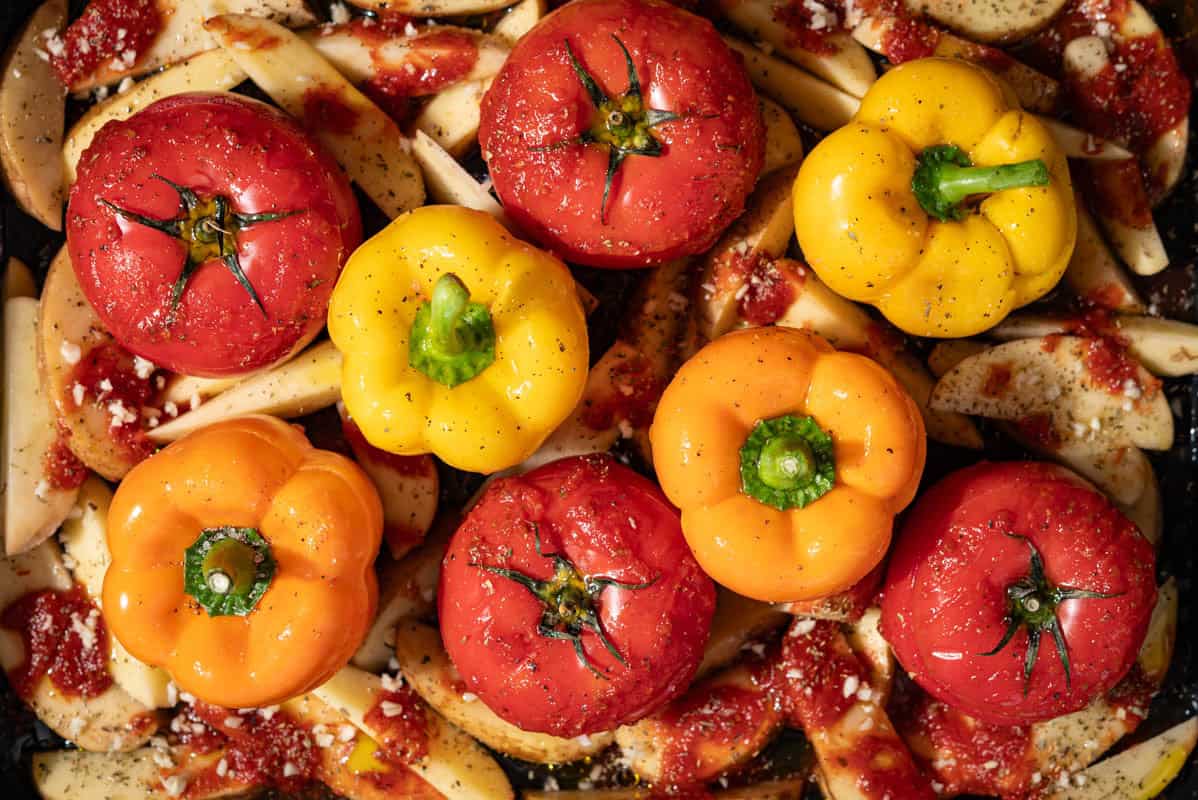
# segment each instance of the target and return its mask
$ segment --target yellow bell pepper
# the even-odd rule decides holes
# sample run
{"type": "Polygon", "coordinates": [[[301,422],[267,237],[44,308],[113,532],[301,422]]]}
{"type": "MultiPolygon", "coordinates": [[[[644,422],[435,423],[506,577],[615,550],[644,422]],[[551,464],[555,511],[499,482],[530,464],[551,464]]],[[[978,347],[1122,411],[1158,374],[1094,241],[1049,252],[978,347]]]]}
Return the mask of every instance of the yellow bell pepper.
{"type": "Polygon", "coordinates": [[[405,455],[432,452],[455,468],[488,474],[516,465],[529,457],[578,404],[586,381],[589,359],[585,316],[571,274],[560,260],[513,237],[488,214],[456,206],[425,206],[399,217],[355,252],[346,265],[331,298],[328,325],[332,340],[343,356],[342,395],[348,411],[370,444],[388,452],[405,455]]]}
{"type": "Polygon", "coordinates": [[[898,328],[920,336],[965,337],[998,325],[1010,311],[1045,295],[1062,277],[1077,238],[1074,198],[1065,157],[1044,125],[1021,109],[1008,87],[982,68],[962,61],[932,57],[906,63],[888,72],[870,88],[852,122],[821,141],[805,159],[794,184],[795,233],[806,260],[828,286],[847,298],[875,305],[898,328]]]}

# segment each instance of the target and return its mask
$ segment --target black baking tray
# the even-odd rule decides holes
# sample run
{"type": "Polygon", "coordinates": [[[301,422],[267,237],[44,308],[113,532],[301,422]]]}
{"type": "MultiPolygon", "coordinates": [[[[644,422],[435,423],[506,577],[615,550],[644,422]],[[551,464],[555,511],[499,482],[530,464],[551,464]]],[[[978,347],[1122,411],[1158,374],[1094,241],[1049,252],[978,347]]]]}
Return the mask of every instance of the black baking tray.
{"type": "MultiPolygon", "coordinates": [[[[1170,452],[1152,455],[1164,498],[1165,533],[1158,560],[1159,577],[1175,576],[1181,593],[1175,657],[1163,690],[1155,699],[1148,720],[1130,741],[1140,741],[1198,712],[1198,589],[1195,585],[1198,530],[1198,379],[1168,381],[1165,388],[1178,420],[1175,444],[1170,452]]],[[[1198,322],[1198,145],[1190,148],[1183,180],[1155,215],[1171,259],[1171,266],[1160,275],[1136,283],[1165,316],[1198,322]]],[[[0,800],[37,800],[30,774],[30,758],[35,752],[63,747],[63,742],[36,719],[15,696],[0,671],[0,800]]],[[[32,267],[40,282],[63,239],[23,214],[0,188],[0,264],[13,255],[32,267]]],[[[601,354],[616,334],[616,322],[635,282],[635,273],[582,269],[575,274],[611,312],[592,315],[591,352],[601,354]]],[[[1145,0],[1175,47],[1189,76],[1198,76],[1198,0],[1145,0]]],[[[0,39],[6,46],[41,0],[0,0],[0,39]]],[[[931,444],[925,484],[977,457],[931,444]]],[[[479,478],[442,467],[442,480],[446,503],[460,503],[479,484],[479,478]]],[[[1198,800],[1198,770],[1193,757],[1163,796],[1169,800],[1198,800]]],[[[540,788],[545,773],[507,762],[514,785],[540,788]]],[[[787,753],[801,750],[801,738],[796,733],[774,749],[780,761],[787,753]]],[[[376,230],[384,221],[364,198],[362,205],[367,230],[376,230]]],[[[1019,456],[1007,443],[997,441],[990,457],[1019,456]]],[[[1191,107],[1191,128],[1198,141],[1198,113],[1191,107]]],[[[78,13],[85,2],[72,0],[72,12],[78,13]]],[[[559,774],[566,789],[569,770],[559,774]]],[[[76,114],[83,106],[75,104],[68,114],[76,114]]],[[[320,11],[325,0],[312,4],[320,11]]]]}

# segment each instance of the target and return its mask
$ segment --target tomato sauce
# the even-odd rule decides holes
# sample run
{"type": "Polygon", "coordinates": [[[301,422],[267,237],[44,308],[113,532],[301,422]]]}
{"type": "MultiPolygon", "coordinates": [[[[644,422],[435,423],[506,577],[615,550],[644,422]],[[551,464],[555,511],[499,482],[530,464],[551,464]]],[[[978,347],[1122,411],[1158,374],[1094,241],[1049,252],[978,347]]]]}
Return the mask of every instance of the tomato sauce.
{"type": "Polygon", "coordinates": [[[582,421],[587,427],[597,431],[606,430],[623,420],[635,427],[644,427],[650,424],[658,401],[664,388],[661,380],[654,376],[652,366],[646,358],[638,353],[622,360],[611,369],[611,381],[614,391],[586,401],[582,414],[582,421]]]}
{"type": "Polygon", "coordinates": [[[108,60],[112,59],[118,71],[126,71],[131,68],[157,36],[162,24],[155,0],[91,0],[77,20],[68,27],[58,42],[49,45],[50,62],[62,83],[69,87],[91,75],[108,60]]]}
{"type": "Polygon", "coordinates": [[[305,90],[303,97],[303,125],[312,132],[326,131],[336,135],[347,135],[353,132],[358,122],[359,115],[357,111],[345,104],[337,93],[327,88],[322,87],[305,90]]]}
{"type": "MultiPolygon", "coordinates": [[[[281,711],[276,711],[268,716],[260,711],[246,714],[198,702],[189,710],[189,715],[225,737],[227,744],[222,755],[228,771],[225,776],[216,775],[214,764],[212,777],[221,781],[232,780],[259,787],[277,789],[281,792],[297,792],[316,781],[320,764],[320,751],[308,728],[281,711]],[[229,725],[231,720],[241,720],[236,725],[229,725]]],[[[209,743],[217,740],[199,733],[199,741],[209,743]]]]}
{"type": "Polygon", "coordinates": [[[745,276],[746,283],[739,294],[739,312],[742,318],[752,324],[762,326],[774,324],[784,314],[794,301],[805,280],[805,271],[788,260],[773,260],[761,253],[749,255],[734,255],[730,267],[745,276]]]}
{"type": "Polygon", "coordinates": [[[692,690],[681,699],[670,704],[655,719],[666,729],[661,738],[661,775],[659,783],[671,787],[693,785],[711,777],[704,769],[704,748],[732,749],[738,746],[754,750],[758,733],[767,723],[773,703],[769,692],[763,688],[757,690],[731,685],[719,685],[692,690]]]}
{"type": "Polygon", "coordinates": [[[788,44],[812,53],[831,55],[837,52],[837,47],[828,39],[831,35],[840,31],[843,27],[843,18],[839,9],[832,4],[820,4],[796,0],[789,0],[773,7],[773,19],[782,25],[788,30],[788,44]]]}
{"type": "Polygon", "coordinates": [[[905,738],[927,743],[935,757],[927,767],[945,787],[942,794],[1019,795],[1031,788],[1036,765],[1030,728],[1026,726],[1004,726],[982,723],[937,701],[912,686],[911,691],[917,693],[909,702],[896,705],[892,712],[894,722],[905,738]]]}
{"type": "Polygon", "coordinates": [[[1153,223],[1151,206],[1140,169],[1139,161],[1134,158],[1118,161],[1095,161],[1075,165],[1071,171],[1083,193],[1093,207],[1094,212],[1100,216],[1118,221],[1129,227],[1143,229],[1151,227],[1153,223]]]}
{"type": "Polygon", "coordinates": [[[364,726],[377,734],[376,739],[387,756],[402,764],[411,764],[425,757],[428,753],[427,712],[423,701],[406,683],[391,691],[380,692],[376,701],[364,717],[364,726]]]}
{"type": "Polygon", "coordinates": [[[67,591],[46,590],[26,594],[7,607],[0,616],[0,625],[20,634],[24,647],[24,660],[8,673],[9,680],[17,694],[26,700],[30,699],[44,676],[63,694],[74,697],[97,697],[113,684],[108,670],[109,643],[107,630],[99,610],[80,586],[67,591]]]}
{"type": "Polygon", "coordinates": [[[1012,372],[1010,364],[996,364],[989,367],[982,389],[983,396],[992,397],[997,397],[1006,393],[1012,380],[1012,372]]]}
{"type": "Polygon", "coordinates": [[[50,486],[57,489],[73,489],[81,485],[89,475],[89,471],[69,447],[69,431],[60,425],[55,439],[43,459],[43,472],[50,486]]]}
{"type": "Polygon", "coordinates": [[[1160,383],[1157,379],[1141,380],[1139,361],[1129,352],[1127,339],[1121,335],[1110,312],[1100,308],[1095,308],[1072,320],[1068,327],[1070,333],[1088,340],[1083,360],[1090,378],[1099,386],[1112,394],[1124,394],[1135,400],[1141,395],[1152,396],[1159,390],[1160,383]]]}
{"type": "Polygon", "coordinates": [[[134,357],[114,342],[106,342],[89,349],[74,368],[65,390],[67,407],[79,407],[86,403],[93,403],[103,408],[110,416],[109,433],[114,441],[138,458],[148,457],[155,449],[153,443],[145,436],[140,412],[143,407],[149,406],[157,394],[157,379],[162,373],[156,370],[138,372],[135,366],[134,357]],[[83,403],[75,403],[75,385],[82,387],[83,403]]]}
{"type": "Polygon", "coordinates": [[[1160,686],[1147,677],[1137,662],[1128,673],[1107,695],[1107,701],[1117,712],[1120,708],[1134,727],[1147,717],[1149,706],[1160,686]]]}
{"type": "Polygon", "coordinates": [[[856,702],[855,692],[846,693],[845,688],[853,685],[868,686],[870,676],[856,655],[845,646],[837,624],[829,621],[819,621],[811,631],[805,634],[784,636],[779,671],[784,677],[781,701],[789,722],[807,730],[827,728],[841,718],[856,702]]]}
{"type": "Polygon", "coordinates": [[[1054,451],[1060,448],[1063,443],[1061,438],[1053,425],[1051,415],[1045,413],[1029,415],[1018,419],[1013,422],[1021,435],[1034,445],[1047,450],[1054,451]]]}
{"type": "Polygon", "coordinates": [[[854,748],[842,752],[841,758],[848,769],[858,775],[857,786],[864,798],[887,798],[891,800],[929,800],[934,796],[930,789],[928,780],[918,769],[901,745],[887,735],[865,734],[854,738],[854,748]]]}

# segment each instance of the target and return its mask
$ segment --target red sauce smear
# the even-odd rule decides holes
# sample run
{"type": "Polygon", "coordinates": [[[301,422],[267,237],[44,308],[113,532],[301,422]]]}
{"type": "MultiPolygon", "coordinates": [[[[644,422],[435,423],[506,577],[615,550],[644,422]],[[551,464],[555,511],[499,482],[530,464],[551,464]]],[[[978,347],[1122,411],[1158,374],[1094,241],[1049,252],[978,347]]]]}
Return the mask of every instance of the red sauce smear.
{"type": "Polygon", "coordinates": [[[867,733],[854,738],[854,746],[842,756],[849,770],[858,774],[857,785],[863,797],[886,798],[893,800],[930,800],[936,796],[926,778],[902,749],[902,745],[885,736],[867,733]]]}
{"type": "Polygon", "coordinates": [[[1060,448],[1063,443],[1052,422],[1051,415],[1042,413],[1030,415],[1016,420],[1015,424],[1021,434],[1033,444],[1047,450],[1054,451],[1060,448]]]}
{"type": "Polygon", "coordinates": [[[22,638],[25,656],[21,664],[9,672],[8,678],[17,694],[27,700],[31,698],[43,677],[48,677],[54,686],[65,695],[76,697],[97,697],[113,684],[108,670],[109,643],[107,630],[99,610],[80,586],[67,591],[46,590],[26,594],[7,607],[0,616],[0,626],[18,632],[22,638]]]}
{"type": "Polygon", "coordinates": [[[774,260],[760,253],[749,255],[735,255],[729,266],[744,275],[746,281],[739,300],[739,314],[749,323],[761,326],[770,325],[776,322],[792,304],[805,279],[805,271],[802,266],[787,259],[774,260]]]}
{"type": "Polygon", "coordinates": [[[325,131],[338,135],[349,135],[358,123],[358,112],[346,105],[337,93],[326,88],[313,88],[305,91],[303,97],[303,123],[307,129],[314,132],[325,131]]]}
{"type": "Polygon", "coordinates": [[[861,687],[869,684],[869,676],[859,659],[845,644],[836,622],[818,621],[809,633],[784,636],[778,670],[785,678],[782,691],[782,703],[789,722],[806,730],[825,729],[842,717],[856,702],[855,694],[845,695],[844,688],[854,677],[861,687]]]}
{"type": "Polygon", "coordinates": [[[57,489],[73,489],[81,485],[88,477],[89,471],[69,447],[69,431],[60,425],[55,439],[43,459],[43,472],[50,486],[57,489]]]}
{"type": "Polygon", "coordinates": [[[413,456],[405,456],[391,453],[375,447],[368,442],[360,429],[352,419],[347,418],[342,421],[342,430],[354,453],[363,453],[362,459],[385,465],[399,474],[406,476],[425,476],[429,470],[429,458],[423,455],[413,456]]]}
{"type": "MultiPolygon", "coordinates": [[[[410,25],[415,23],[415,18],[398,12],[382,10],[374,11],[373,16],[359,16],[347,23],[348,28],[360,39],[369,44],[382,44],[396,37],[404,36],[410,25]]],[[[331,32],[337,30],[336,25],[325,29],[331,32]]]]}
{"type": "Polygon", "coordinates": [[[801,0],[789,0],[784,3],[775,5],[773,11],[773,19],[782,25],[788,30],[788,44],[812,53],[833,55],[838,49],[828,38],[843,29],[844,24],[841,9],[834,7],[831,3],[813,6],[801,0]]]}
{"type": "Polygon", "coordinates": [[[644,356],[636,354],[622,360],[611,369],[611,384],[613,391],[606,396],[597,397],[587,401],[582,413],[582,421],[587,427],[597,431],[606,430],[621,421],[626,421],[634,427],[646,427],[652,420],[653,414],[664,387],[659,379],[654,376],[652,366],[644,356]]]}
{"type": "Polygon", "coordinates": [[[1123,709],[1127,718],[1134,727],[1146,718],[1149,706],[1159,687],[1156,683],[1147,677],[1137,662],[1128,673],[1107,695],[1107,701],[1115,709],[1123,709]]]}
{"type": "MultiPolygon", "coordinates": [[[[281,792],[299,792],[316,780],[320,764],[320,751],[307,727],[294,720],[281,710],[267,716],[260,711],[246,714],[202,703],[197,703],[185,713],[196,722],[203,723],[228,739],[223,755],[228,773],[222,777],[213,773],[210,777],[222,781],[237,781],[257,787],[277,789],[281,792]],[[241,720],[239,725],[228,725],[229,720],[241,720]]],[[[193,740],[202,744],[220,740],[203,734],[192,733],[193,740]]]]}
{"type": "Polygon", "coordinates": [[[933,56],[940,39],[940,31],[933,26],[925,23],[910,12],[903,0],[869,0],[859,4],[866,16],[887,26],[879,47],[888,60],[897,65],[912,60],[933,56]]]}
{"type": "Polygon", "coordinates": [[[773,702],[769,692],[764,688],[757,690],[727,684],[693,688],[683,697],[667,706],[655,719],[667,730],[660,738],[662,745],[660,783],[670,787],[693,786],[713,777],[710,765],[704,765],[704,750],[741,748],[756,749],[759,732],[770,724],[773,702]]]}
{"type": "Polygon", "coordinates": [[[1012,378],[1012,372],[1009,364],[997,364],[990,367],[982,388],[983,395],[990,397],[998,397],[1005,393],[1010,385],[1012,378]]]}
{"type": "Polygon", "coordinates": [[[1127,296],[1123,288],[1112,282],[1097,287],[1087,292],[1082,299],[1085,304],[1111,310],[1117,310],[1125,303],[1127,296]]]}
{"type": "Polygon", "coordinates": [[[405,683],[393,691],[380,692],[376,702],[364,717],[365,726],[377,734],[376,739],[384,752],[390,759],[402,764],[411,764],[425,757],[428,753],[427,716],[426,707],[420,697],[405,683]]]}
{"type": "Polygon", "coordinates": [[[132,416],[109,427],[109,433],[116,442],[138,459],[148,457],[156,448],[145,435],[140,411],[151,404],[157,393],[157,377],[162,373],[155,371],[143,378],[139,376],[134,366],[133,356],[115,343],[107,342],[90,348],[75,367],[65,390],[67,407],[76,407],[73,386],[77,384],[83,387],[83,403],[96,403],[112,418],[114,409],[126,409],[132,416]]]}
{"type": "Polygon", "coordinates": [[[873,602],[881,582],[884,571],[884,562],[869,572],[866,576],[849,588],[836,594],[811,600],[793,601],[785,604],[785,611],[796,616],[834,616],[856,622],[873,602]]]}
{"type": "MultiPolygon", "coordinates": [[[[1003,726],[981,723],[941,703],[912,687],[917,694],[909,703],[900,704],[892,710],[894,722],[905,738],[927,743],[927,751],[936,753],[936,761],[924,765],[945,787],[941,795],[972,794],[1018,796],[1032,788],[1031,778],[1036,766],[1029,728],[1025,726],[1003,726]]],[[[925,749],[916,746],[917,756],[925,749]]]]}
{"type": "Polygon", "coordinates": [[[91,75],[108,59],[117,59],[117,71],[127,71],[153,41],[162,26],[156,0],[92,0],[87,5],[80,17],[66,29],[61,38],[61,48],[54,46],[50,51],[50,62],[62,83],[70,87],[91,75]]]}
{"type": "Polygon", "coordinates": [[[1098,216],[1116,220],[1132,228],[1146,229],[1153,225],[1151,206],[1137,158],[1114,161],[1091,161],[1075,165],[1071,171],[1076,177],[1076,181],[1098,216]]]}
{"type": "Polygon", "coordinates": [[[1128,351],[1128,342],[1119,331],[1110,312],[1104,309],[1095,308],[1072,320],[1068,327],[1069,333],[1089,339],[1083,358],[1088,373],[1093,381],[1111,394],[1126,394],[1127,387],[1133,383],[1138,388],[1141,395],[1151,397],[1159,390],[1160,383],[1157,379],[1141,380],[1139,361],[1128,351]]]}

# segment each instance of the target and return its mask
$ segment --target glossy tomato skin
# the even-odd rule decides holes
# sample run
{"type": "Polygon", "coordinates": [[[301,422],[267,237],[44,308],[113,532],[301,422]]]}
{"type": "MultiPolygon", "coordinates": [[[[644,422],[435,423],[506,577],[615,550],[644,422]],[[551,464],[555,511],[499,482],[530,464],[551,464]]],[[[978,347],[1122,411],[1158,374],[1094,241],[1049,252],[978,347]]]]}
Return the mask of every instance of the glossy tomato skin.
{"type": "Polygon", "coordinates": [[[982,463],[952,474],[923,495],[907,518],[892,553],[883,590],[882,630],[906,672],[933,697],[984,722],[1002,725],[1030,723],[1077,711],[1112,688],[1134,664],[1156,599],[1154,551],[1135,526],[1089,484],[1062,467],[1038,462],[982,463]],[[1117,596],[1064,600],[1056,609],[1071,661],[1070,685],[1050,634],[1043,635],[1026,696],[1022,669],[1029,638],[1022,628],[998,654],[986,656],[1001,640],[1007,627],[1007,587],[1029,573],[1030,551],[1026,542],[1006,534],[1007,530],[1028,538],[1041,553],[1046,576],[1052,583],[1117,596]]]}
{"type": "Polygon", "coordinates": [[[739,57],[724,44],[710,22],[658,0],[575,0],[549,15],[518,43],[483,100],[479,140],[496,189],[510,218],[546,247],[568,261],[602,267],[625,268],[641,267],[706,250],[738,215],[761,170],[764,154],[764,128],[757,100],[739,57]],[[593,104],[568,59],[565,42],[610,97],[622,94],[629,86],[624,57],[613,35],[629,49],[648,105],[683,117],[652,128],[664,146],[661,157],[628,155],[615,175],[605,221],[600,212],[609,152],[605,146],[573,143],[592,124],[593,104]]]}
{"type": "Polygon", "coordinates": [[[275,363],[309,342],[324,325],[328,299],[344,261],[361,240],[361,221],[349,183],[334,161],[289,117],[268,105],[236,94],[189,93],[162,99],[126,120],[107,124],[81,157],[67,212],[67,244],[80,285],[106,327],[126,349],[172,371],[203,376],[240,374],[275,363]],[[237,235],[239,263],[264,304],[265,316],[224,265],[212,259],[199,268],[186,286],[173,321],[168,324],[172,287],[184,266],[186,248],[177,238],[125,218],[99,201],[106,200],[123,209],[162,221],[180,215],[180,195],[157,175],[193,190],[202,200],[223,194],[237,213],[297,212],[285,218],[244,228],[237,235]]]}
{"type": "Polygon", "coordinates": [[[603,454],[559,460],[519,476],[496,480],[454,534],[443,563],[439,591],[439,618],[445,647],[467,686],[498,715],[524,729],[567,737],[607,730],[642,718],[686,690],[702,657],[714,609],[715,589],[686,547],[677,512],[654,484],[603,454]],[[622,666],[590,631],[582,634],[585,655],[607,679],[598,678],[579,662],[570,641],[547,639],[536,632],[544,607],[524,586],[471,564],[506,567],[543,580],[553,574],[552,560],[536,555],[534,525],[541,538],[543,553],[562,553],[585,575],[610,578],[629,584],[653,583],[641,589],[608,587],[598,596],[597,607],[604,632],[628,664],[622,666]]]}

